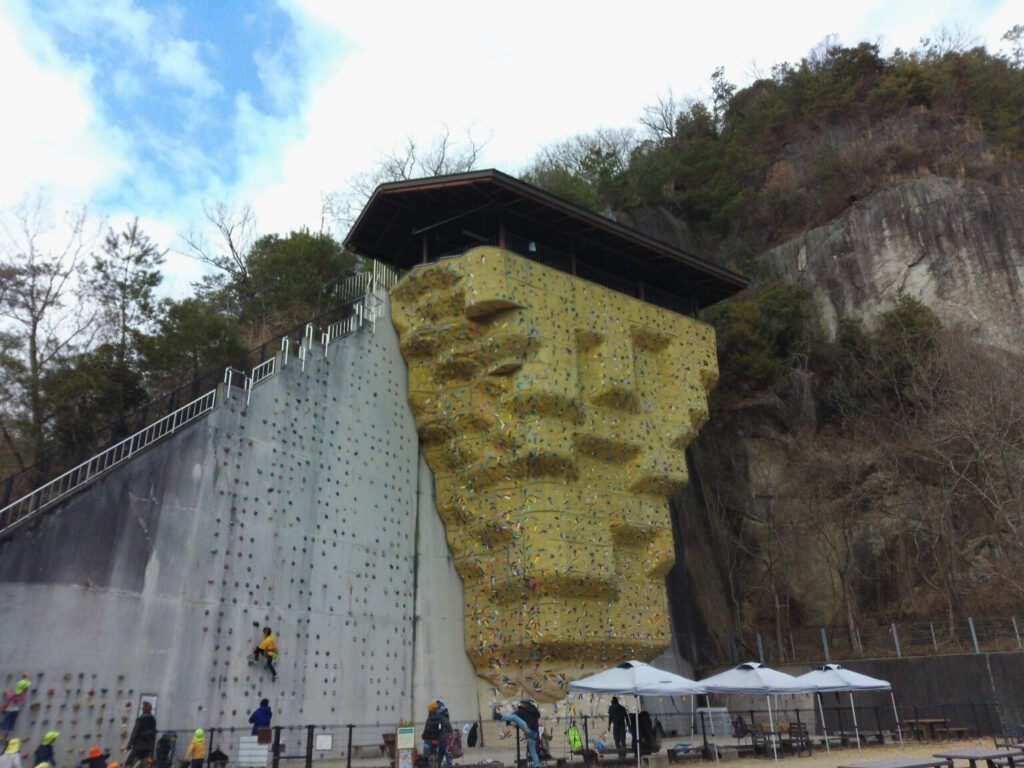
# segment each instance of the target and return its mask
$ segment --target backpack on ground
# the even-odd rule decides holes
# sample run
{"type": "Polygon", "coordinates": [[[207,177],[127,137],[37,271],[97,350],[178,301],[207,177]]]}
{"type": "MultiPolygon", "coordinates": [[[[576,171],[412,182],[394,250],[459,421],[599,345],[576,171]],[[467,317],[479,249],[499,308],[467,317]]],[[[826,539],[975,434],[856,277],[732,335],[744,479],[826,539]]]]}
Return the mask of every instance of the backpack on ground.
{"type": "Polygon", "coordinates": [[[449,757],[454,759],[462,756],[463,752],[461,740],[461,735],[459,731],[453,729],[446,739],[446,752],[449,757]]]}

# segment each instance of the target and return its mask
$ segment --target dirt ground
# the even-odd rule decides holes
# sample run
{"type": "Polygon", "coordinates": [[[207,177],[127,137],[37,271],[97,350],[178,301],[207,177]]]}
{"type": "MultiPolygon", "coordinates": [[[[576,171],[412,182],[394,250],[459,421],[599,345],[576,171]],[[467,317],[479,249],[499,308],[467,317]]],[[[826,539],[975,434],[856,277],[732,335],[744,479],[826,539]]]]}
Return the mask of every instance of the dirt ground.
{"type": "MultiPolygon", "coordinates": [[[[750,764],[754,762],[767,768],[835,768],[840,765],[849,765],[862,762],[907,757],[930,756],[943,751],[967,748],[990,748],[994,745],[991,737],[975,739],[944,741],[906,741],[904,746],[890,744],[866,746],[859,752],[855,746],[847,747],[832,747],[830,753],[823,747],[815,747],[812,756],[780,756],[777,762],[763,757],[745,757],[721,762],[723,768],[754,768],[750,764]]],[[[703,766],[710,766],[714,761],[702,760],[698,763],[703,766]]],[[[956,762],[957,768],[966,767],[965,761],[956,762]]]]}

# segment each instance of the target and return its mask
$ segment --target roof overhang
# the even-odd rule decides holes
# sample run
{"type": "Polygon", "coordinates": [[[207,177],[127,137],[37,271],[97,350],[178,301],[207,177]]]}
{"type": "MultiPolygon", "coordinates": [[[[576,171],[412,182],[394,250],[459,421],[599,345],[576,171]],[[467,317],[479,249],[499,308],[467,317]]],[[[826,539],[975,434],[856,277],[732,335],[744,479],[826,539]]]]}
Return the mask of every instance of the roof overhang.
{"type": "Polygon", "coordinates": [[[748,286],[747,278],[624,226],[494,169],[387,183],[377,187],[344,241],[354,252],[403,269],[466,249],[509,233],[571,256],[579,264],[686,299],[701,308],[725,299],[748,286]]]}

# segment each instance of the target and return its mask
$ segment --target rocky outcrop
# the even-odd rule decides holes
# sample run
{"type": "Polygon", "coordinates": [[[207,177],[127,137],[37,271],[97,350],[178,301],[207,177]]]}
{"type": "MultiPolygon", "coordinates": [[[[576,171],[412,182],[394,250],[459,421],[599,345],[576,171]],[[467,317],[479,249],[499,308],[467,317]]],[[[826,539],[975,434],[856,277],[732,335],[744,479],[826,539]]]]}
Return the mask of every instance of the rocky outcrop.
{"type": "Polygon", "coordinates": [[[975,332],[977,341],[1013,351],[1024,350],[1021,329],[1024,325],[1024,191],[1017,187],[1005,188],[974,180],[925,177],[904,181],[854,204],[834,221],[764,253],[760,258],[772,276],[811,288],[823,327],[834,334],[839,319],[855,316],[869,324],[880,313],[888,310],[900,292],[915,297],[931,308],[947,326],[959,324],[975,332]]]}

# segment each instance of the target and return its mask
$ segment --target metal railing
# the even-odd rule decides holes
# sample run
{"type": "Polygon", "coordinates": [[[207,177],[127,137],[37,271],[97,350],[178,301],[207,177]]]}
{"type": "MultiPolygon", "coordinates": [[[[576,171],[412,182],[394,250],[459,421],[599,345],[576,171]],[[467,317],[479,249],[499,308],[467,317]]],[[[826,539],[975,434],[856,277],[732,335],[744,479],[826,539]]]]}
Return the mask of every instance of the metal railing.
{"type": "Polygon", "coordinates": [[[0,510],[0,533],[4,533],[71,494],[81,487],[117,466],[125,462],[154,443],[173,433],[211,411],[216,405],[216,390],[211,390],[200,397],[77,466],[71,469],[0,510]]]}
{"type": "Polygon", "coordinates": [[[917,656],[1014,651],[1024,650],[1024,625],[1014,614],[982,617],[961,617],[939,621],[894,622],[885,625],[858,626],[850,630],[843,628],[794,627],[785,632],[780,644],[776,631],[754,632],[751,648],[734,637],[731,658],[736,664],[752,656],[767,664],[798,662],[826,662],[834,660],[917,656]]]}
{"type": "Polygon", "coordinates": [[[55,475],[77,465],[101,449],[114,444],[215,388],[222,382],[224,366],[229,365],[239,370],[246,370],[271,358],[286,341],[302,335],[307,325],[325,327],[344,318],[355,315],[371,284],[377,289],[389,289],[398,281],[398,274],[386,265],[367,259],[368,271],[347,278],[336,286],[333,293],[339,305],[318,316],[308,323],[302,323],[270,339],[234,360],[224,360],[221,364],[186,383],[152,399],[141,407],[97,428],[73,441],[62,444],[50,454],[0,480],[0,508],[6,507],[11,501],[46,483],[55,475]]]}
{"type": "MultiPolygon", "coordinates": [[[[102,475],[188,424],[212,411],[217,406],[217,389],[213,388],[199,397],[31,491],[0,509],[0,535],[6,534],[95,480],[102,475]]],[[[222,380],[225,390],[225,399],[230,399],[233,387],[245,393],[246,406],[250,405],[253,388],[276,374],[288,361],[291,344],[290,335],[281,336],[281,351],[253,366],[248,373],[233,366],[224,367],[222,380]]],[[[367,293],[357,303],[348,305],[353,313],[327,324],[328,331],[321,333],[325,355],[330,342],[355,332],[366,322],[376,322],[382,301],[371,293],[367,293]]],[[[312,351],[317,328],[313,321],[302,326],[302,338],[298,352],[302,372],[312,351]]],[[[369,291],[374,291],[393,280],[382,278],[379,284],[374,281],[375,273],[361,283],[369,291]]]]}
{"type": "MultiPolygon", "coordinates": [[[[398,724],[313,724],[270,727],[259,764],[272,767],[395,768],[398,764],[394,737],[398,724]]],[[[671,705],[679,711],[651,712],[651,728],[638,744],[627,729],[625,751],[629,755],[676,750],[712,754],[731,749],[752,750],[751,728],[770,725],[767,708],[713,707],[714,717],[709,717],[704,695],[696,701],[659,700],[659,706],[671,705]]],[[[990,703],[962,703],[928,706],[898,705],[899,727],[891,704],[862,699],[866,694],[857,694],[856,713],[860,744],[898,743],[900,736],[906,741],[942,738],[948,734],[904,726],[905,721],[942,720],[969,739],[1001,733],[997,707],[990,703]]],[[[497,720],[468,721],[452,719],[453,731],[458,733],[461,756],[453,757],[454,765],[486,765],[515,768],[529,765],[527,744],[517,727],[497,720]]],[[[778,707],[772,707],[771,724],[783,734],[795,723],[805,725],[814,749],[823,749],[826,732],[832,748],[857,748],[853,716],[847,697],[840,703],[818,705],[810,695],[796,701],[791,697],[780,698],[778,707]]],[[[580,701],[591,712],[559,717],[542,717],[541,724],[543,736],[542,762],[551,766],[560,760],[579,761],[581,755],[570,746],[569,728],[575,728],[584,747],[609,761],[618,753],[606,714],[580,701]]],[[[208,754],[217,749],[225,755],[225,766],[255,765],[240,758],[244,741],[253,748],[251,727],[209,728],[199,721],[187,729],[160,732],[177,735],[174,758],[178,760],[187,748],[195,726],[204,727],[208,754]]],[[[411,723],[415,733],[415,755],[421,753],[423,721],[411,723]]]]}

